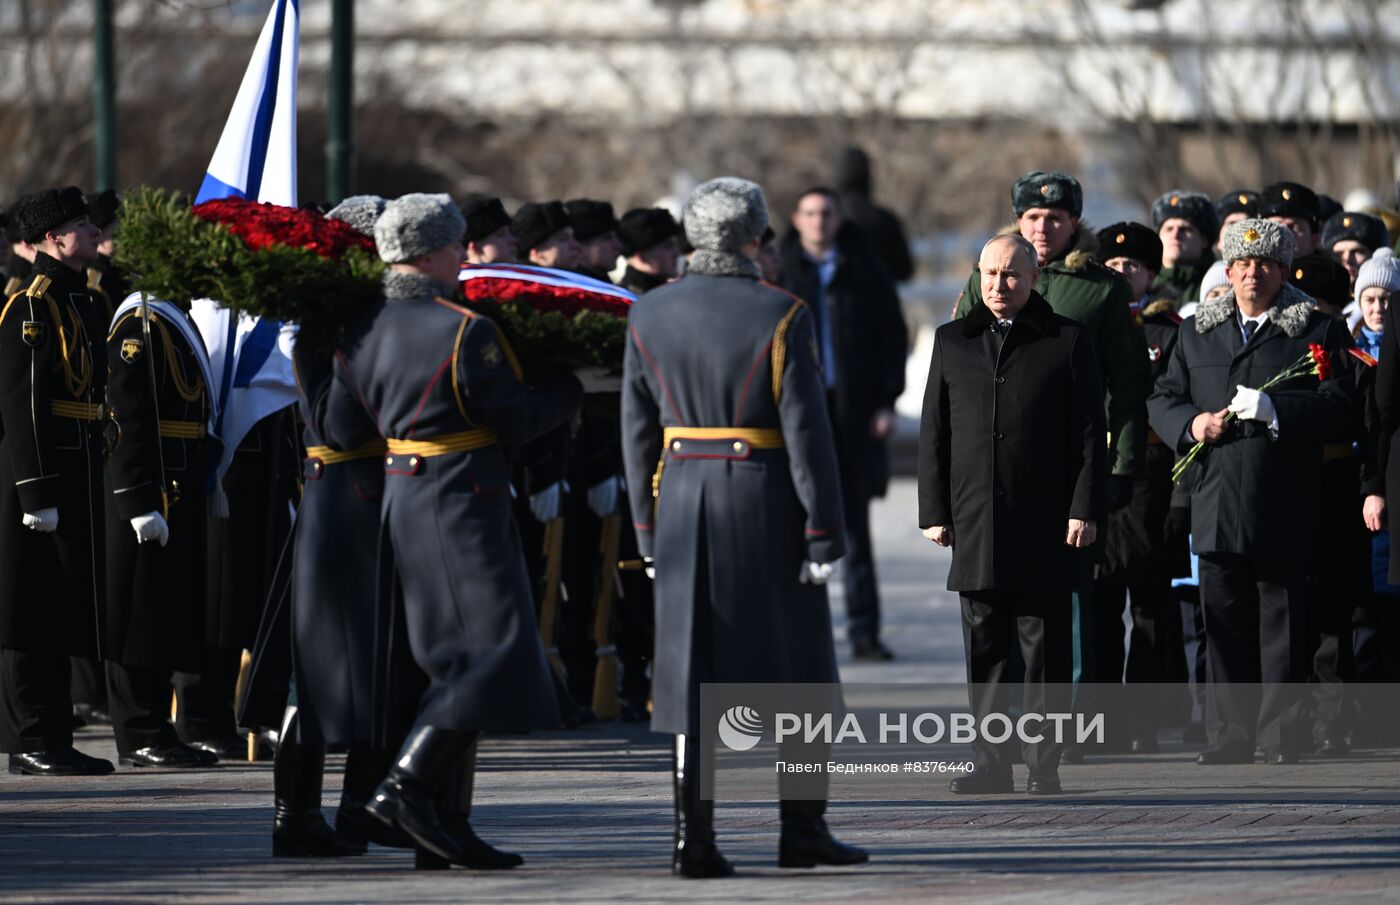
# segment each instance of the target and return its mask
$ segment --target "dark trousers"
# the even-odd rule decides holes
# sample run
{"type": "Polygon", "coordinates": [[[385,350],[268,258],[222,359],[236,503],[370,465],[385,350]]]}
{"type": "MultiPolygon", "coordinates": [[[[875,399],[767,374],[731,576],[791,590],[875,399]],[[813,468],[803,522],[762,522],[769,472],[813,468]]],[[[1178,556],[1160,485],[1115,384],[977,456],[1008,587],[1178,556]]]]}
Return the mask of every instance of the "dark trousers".
{"type": "Polygon", "coordinates": [[[105,671],[100,661],[92,658],[80,657],[72,657],[71,662],[71,693],[74,704],[85,704],[103,712],[108,709],[105,671]]]}
{"type": "Polygon", "coordinates": [[[879,638],[881,627],[880,599],[871,538],[869,517],[870,495],[856,463],[842,462],[840,466],[847,552],[839,565],[848,620],[848,636],[852,639],[875,640],[879,638]]]}
{"type": "Polygon", "coordinates": [[[113,728],[119,753],[125,755],[145,747],[172,745],[178,742],[178,737],[169,719],[172,694],[171,671],[126,665],[107,660],[106,670],[113,728]]]}
{"type": "MultiPolygon", "coordinates": [[[[1019,649],[1025,668],[1020,704],[1023,712],[1067,712],[1070,706],[1068,683],[1072,677],[1070,601],[1069,592],[993,591],[962,592],[961,605],[971,709],[980,727],[983,717],[993,713],[1007,714],[1008,662],[1014,649],[1019,649]]],[[[994,744],[980,740],[973,743],[975,768],[995,772],[1011,769],[1012,741],[994,744]]],[[[1029,766],[1057,767],[1063,746],[1047,734],[1046,741],[1021,744],[1023,761],[1029,766]]]]}
{"type": "Polygon", "coordinates": [[[1341,540],[1352,542],[1326,545],[1333,555],[1319,558],[1314,574],[1313,597],[1310,609],[1311,623],[1313,698],[1313,734],[1315,739],[1345,735],[1350,729],[1350,687],[1355,679],[1353,636],[1354,615],[1372,595],[1369,571],[1370,537],[1344,536],[1341,540]]]}
{"type": "Polygon", "coordinates": [[[234,700],[242,655],[241,649],[207,647],[204,653],[204,665],[199,673],[175,672],[173,681],[176,697],[176,715],[175,728],[181,740],[187,743],[222,740],[237,734],[234,700]]]}
{"type": "Polygon", "coordinates": [[[1200,588],[1208,642],[1207,665],[1208,695],[1207,729],[1211,745],[1253,750],[1257,743],[1267,750],[1296,750],[1301,703],[1296,683],[1306,681],[1309,669],[1308,620],[1309,586],[1303,570],[1283,564],[1265,564],[1243,555],[1215,553],[1200,555],[1200,588]]]}
{"type": "Polygon", "coordinates": [[[73,739],[69,657],[65,655],[25,652],[6,648],[0,651],[0,751],[11,753],[60,750],[72,746],[73,739]]]}
{"type": "MultiPolygon", "coordinates": [[[[652,582],[640,568],[620,572],[618,596],[615,602],[616,618],[615,638],[620,668],[619,692],[622,705],[639,710],[645,709],[650,696],[651,681],[648,672],[654,653],[654,599],[652,582]]],[[[619,542],[619,561],[638,561],[640,557],[630,509],[624,493],[622,507],[622,527],[619,542]]]]}
{"type": "Polygon", "coordinates": [[[1357,710],[1352,742],[1359,747],[1400,745],[1400,727],[1395,718],[1394,688],[1379,684],[1393,685],[1400,682],[1400,596],[1375,593],[1354,613],[1355,684],[1351,687],[1357,710]]]}
{"type": "Polygon", "coordinates": [[[1090,681],[1110,687],[1124,683],[1137,688],[1124,690],[1113,700],[1103,702],[1110,712],[1106,721],[1110,741],[1128,735],[1152,735],[1163,726],[1178,724],[1184,714],[1186,670],[1181,624],[1167,573],[1151,564],[1143,564],[1097,578],[1094,591],[1094,651],[1090,681]],[[1123,614],[1126,605],[1131,616],[1131,626],[1125,648],[1123,614]]]}
{"type": "Polygon", "coordinates": [[[582,489],[576,488],[565,496],[563,507],[567,529],[564,540],[562,576],[568,597],[561,596],[556,612],[555,639],[565,670],[566,686],[575,703],[581,708],[591,708],[597,659],[594,635],[594,618],[601,573],[600,544],[603,522],[587,505],[587,493],[582,489]]]}
{"type": "Polygon", "coordinates": [[[1190,685],[1191,708],[1190,723],[1203,725],[1206,721],[1207,701],[1206,693],[1207,683],[1207,642],[1204,617],[1198,587],[1189,585],[1172,588],[1179,610],[1190,685]]]}

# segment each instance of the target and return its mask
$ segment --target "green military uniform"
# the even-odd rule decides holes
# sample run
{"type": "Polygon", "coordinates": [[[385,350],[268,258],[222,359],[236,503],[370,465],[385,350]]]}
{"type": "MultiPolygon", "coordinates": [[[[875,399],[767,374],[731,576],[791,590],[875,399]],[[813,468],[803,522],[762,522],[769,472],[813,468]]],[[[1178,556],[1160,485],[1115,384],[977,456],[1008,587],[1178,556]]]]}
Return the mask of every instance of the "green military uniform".
{"type": "MultiPolygon", "coordinates": [[[[1046,299],[1056,313],[1084,324],[1092,338],[1099,360],[1102,379],[1108,395],[1107,408],[1111,470],[1114,475],[1131,475],[1140,471],[1147,433],[1145,401],[1151,388],[1144,338],[1130,314],[1131,290],[1120,276],[1091,259],[1095,243],[1093,232],[1081,224],[1066,253],[1043,266],[1036,291],[1046,299]]],[[[982,301],[979,271],[975,267],[959,297],[954,317],[961,318],[982,301]]]]}
{"type": "Polygon", "coordinates": [[[1207,251],[1196,262],[1161,269],[1158,276],[1150,286],[1149,293],[1155,297],[1162,294],[1163,290],[1176,293],[1181,300],[1193,301],[1199,298],[1201,284],[1206,273],[1214,263],[1214,259],[1207,251]]]}

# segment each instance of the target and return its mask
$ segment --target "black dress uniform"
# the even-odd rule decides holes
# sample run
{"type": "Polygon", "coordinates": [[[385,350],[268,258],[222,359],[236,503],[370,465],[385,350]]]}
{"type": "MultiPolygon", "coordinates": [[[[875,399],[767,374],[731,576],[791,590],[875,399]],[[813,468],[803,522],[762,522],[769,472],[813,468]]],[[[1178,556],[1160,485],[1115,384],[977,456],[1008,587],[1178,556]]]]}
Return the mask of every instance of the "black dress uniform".
{"type": "MultiPolygon", "coordinates": [[[[1201,755],[1201,763],[1253,762],[1256,742],[1274,759],[1288,763],[1297,757],[1296,733],[1300,702],[1286,683],[1305,681],[1308,674],[1308,576],[1313,552],[1324,439],[1348,428],[1355,409],[1345,349],[1351,343],[1340,323],[1314,310],[1311,298],[1286,284],[1261,325],[1253,328],[1247,341],[1232,292],[1203,304],[1184,323],[1166,371],[1148,402],[1152,428],[1183,455],[1195,444],[1188,429],[1199,412],[1219,412],[1232,400],[1238,385],[1257,388],[1318,344],[1326,350],[1338,372],[1319,386],[1309,377],[1267,391],[1279,419],[1276,439],[1262,421],[1231,421],[1222,440],[1208,447],[1191,469],[1192,546],[1200,557],[1201,593],[1208,638],[1208,730],[1212,748],[1201,755]]],[[[1261,229],[1249,228],[1255,242],[1261,229]]]]}
{"type": "MultiPolygon", "coordinates": [[[[1157,751],[1156,732],[1161,725],[1173,725],[1185,698],[1171,695],[1163,683],[1182,683],[1186,676],[1181,621],[1171,586],[1172,576],[1189,573],[1189,551],[1181,539],[1167,539],[1166,528],[1174,487],[1171,476],[1176,459],[1172,447],[1149,431],[1141,473],[1132,479],[1131,495],[1124,506],[1108,513],[1105,523],[1103,555],[1095,585],[1094,675],[1087,680],[1114,687],[1123,682],[1141,687],[1117,705],[1104,701],[1115,713],[1108,721],[1109,746],[1128,746],[1139,752],[1157,751]],[[1124,606],[1129,600],[1132,625],[1126,653],[1122,619],[1124,606]]],[[[1181,319],[1175,312],[1172,297],[1148,300],[1138,317],[1144,336],[1153,383],[1165,370],[1177,340],[1181,319]]]]}
{"type": "Polygon", "coordinates": [[[207,432],[211,406],[198,330],[182,307],[162,303],[149,305],[146,327],[139,307],[118,314],[108,338],[109,380],[107,397],[117,435],[107,469],[107,672],[114,730],[121,761],[142,765],[192,766],[211,763],[218,758],[182,746],[169,719],[172,670],[197,671],[201,666],[205,616],[207,498],[211,465],[218,457],[207,432]],[[169,543],[139,542],[130,519],[153,512],[163,514],[169,529],[169,543]]]}
{"type": "MultiPolygon", "coordinates": [[[[759,280],[757,266],[739,254],[705,251],[683,278],[643,295],[630,311],[622,405],[623,447],[629,497],[641,554],[656,561],[656,649],[653,664],[653,730],[675,734],[676,835],[672,870],[690,876],[724,875],[730,868],[714,845],[713,802],[700,800],[701,772],[713,769],[712,754],[698,749],[700,684],[707,682],[835,683],[837,675],[826,587],[799,582],[804,562],[831,563],[846,553],[839,473],[810,311],[799,298],[759,280]]],[[[785,865],[794,839],[817,839],[838,848],[825,863],[857,863],[866,857],[831,840],[822,821],[825,800],[793,800],[779,777],[785,865]]]]}
{"type": "MultiPolygon", "coordinates": [[[[8,428],[0,444],[0,647],[3,651],[3,702],[0,741],[9,754],[44,752],[76,761],[72,743],[69,656],[97,657],[100,653],[99,626],[102,592],[103,535],[101,473],[103,446],[101,416],[106,373],[105,323],[88,294],[81,273],[40,252],[24,289],[8,297],[0,320],[0,417],[8,428]],[[39,533],[23,525],[23,515],[55,507],[60,520],[54,533],[39,533]]],[[[89,772],[97,764],[112,765],[86,757],[72,772],[89,772]]]]}

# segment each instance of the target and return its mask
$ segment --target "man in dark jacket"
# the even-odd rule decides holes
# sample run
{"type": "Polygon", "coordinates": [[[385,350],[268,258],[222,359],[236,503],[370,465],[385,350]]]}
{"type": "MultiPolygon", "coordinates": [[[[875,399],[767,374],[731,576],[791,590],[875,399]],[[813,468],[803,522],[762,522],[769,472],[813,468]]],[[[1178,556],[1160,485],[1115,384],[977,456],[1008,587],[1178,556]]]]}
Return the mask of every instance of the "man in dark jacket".
{"type": "Polygon", "coordinates": [[[1285,225],[1258,219],[1240,221],[1228,229],[1221,243],[1232,289],[1219,298],[1203,303],[1183,325],[1166,374],[1159,379],[1149,405],[1153,430],[1185,455],[1199,442],[1206,444],[1190,475],[1193,549],[1200,555],[1200,587],[1208,638],[1208,748],[1197,759],[1202,764],[1253,763],[1257,742],[1273,763],[1296,763],[1299,699],[1286,683],[1305,681],[1308,674],[1308,587],[1324,438],[1347,428],[1354,408],[1344,349],[1349,343],[1343,325],[1314,309],[1313,300],[1285,281],[1293,266],[1293,232],[1285,225]],[[1325,349],[1336,372],[1319,386],[1315,377],[1302,376],[1263,392],[1258,388],[1309,353],[1313,343],[1325,349]]]}
{"type": "Polygon", "coordinates": [[[910,250],[904,230],[897,216],[887,209],[874,203],[872,196],[872,178],[870,157],[860,148],[850,145],[841,152],[835,165],[835,182],[840,195],[840,205],[846,219],[859,227],[890,280],[896,283],[903,283],[911,278],[914,269],[910,250]]]}
{"type": "Polygon", "coordinates": [[[1180,298],[1197,299],[1202,278],[1215,259],[1210,251],[1218,234],[1218,218],[1214,204],[1208,196],[1196,192],[1172,191],[1158,197],[1152,207],[1152,220],[1163,248],[1159,272],[1153,284],[1154,288],[1170,287],[1180,298]]]}
{"type": "MultiPolygon", "coordinates": [[[[980,301],[967,317],[938,328],[924,403],[919,456],[919,524],[928,540],[954,550],[947,588],[960,593],[972,708],[979,724],[988,713],[1006,713],[1005,686],[1012,647],[1018,643],[1026,666],[1022,705],[1026,714],[1066,711],[1069,699],[1054,686],[1070,681],[1070,593],[1076,582],[1076,550],[1094,544],[1104,488],[1105,456],[1102,392],[1091,339],[1082,325],[1056,314],[1033,288],[1039,275],[1036,250],[1020,236],[1000,236],[987,243],[979,262],[980,301]]],[[[1009,745],[975,742],[973,772],[954,779],[950,790],[963,794],[1007,793],[1013,791],[1009,745]]],[[[1048,736],[1042,742],[1022,744],[1022,755],[1030,770],[1027,793],[1059,793],[1058,765],[1061,746],[1048,736]]]]}
{"type": "MultiPolygon", "coordinates": [[[[657,629],[652,727],[675,735],[676,831],[672,871],[686,877],[715,877],[733,872],[714,842],[713,801],[701,800],[701,770],[713,769],[713,752],[697,750],[700,687],[702,682],[835,683],[837,675],[824,581],[844,549],[836,464],[810,310],[803,302],[759,280],[754,256],[768,218],[762,188],[746,180],[725,177],[700,185],[687,202],[682,221],[695,252],[686,276],[639,298],[629,318],[622,411],[628,489],[640,550],[655,562],[657,629]]],[[[781,818],[780,867],[863,863],[866,853],[833,840],[825,824],[825,800],[792,799],[780,775],[781,818]]]]}
{"type": "Polygon", "coordinates": [[[886,441],[894,427],[894,403],[903,390],[908,337],[897,294],[858,230],[844,220],[836,194],[819,187],[800,195],[792,220],[793,229],[783,240],[781,286],[806,301],[812,313],[837,449],[849,551],[841,571],[853,651],[857,659],[888,660],[893,656],[881,642],[879,593],[869,529],[869,501],[874,497],[885,495],[890,471],[886,441]]]}
{"type": "MultiPolygon", "coordinates": [[[[519,538],[512,517],[505,445],[518,445],[571,417],[581,401],[581,388],[572,375],[531,389],[525,385],[512,351],[492,322],[455,303],[466,222],[446,195],[409,194],[390,202],[374,227],[378,254],[390,267],[383,280],[384,302],[345,332],[323,423],[323,440],[332,447],[350,450],[361,440],[365,413],[370,413],[386,443],[381,562],[397,580],[408,643],[427,684],[398,759],[366,808],[373,816],[408,833],[426,850],[449,862],[477,868],[511,868],[523,862],[519,856],[496,850],[475,835],[463,811],[464,797],[450,780],[462,776],[481,731],[518,731],[559,725],[551,673],[538,635],[519,538]]],[[[384,713],[386,719],[401,719],[408,714],[384,713]]]]}
{"type": "Polygon", "coordinates": [[[103,449],[101,411],[107,375],[104,314],[87,293],[81,269],[96,257],[97,229],[89,223],[87,207],[79,190],[70,186],[26,196],[16,207],[11,224],[17,238],[38,250],[23,289],[6,296],[0,316],[0,417],[8,428],[0,442],[0,749],[8,753],[10,772],[43,775],[94,775],[112,772],[112,763],[84,755],[73,748],[69,656],[97,657],[103,552],[101,475],[103,449]]]}

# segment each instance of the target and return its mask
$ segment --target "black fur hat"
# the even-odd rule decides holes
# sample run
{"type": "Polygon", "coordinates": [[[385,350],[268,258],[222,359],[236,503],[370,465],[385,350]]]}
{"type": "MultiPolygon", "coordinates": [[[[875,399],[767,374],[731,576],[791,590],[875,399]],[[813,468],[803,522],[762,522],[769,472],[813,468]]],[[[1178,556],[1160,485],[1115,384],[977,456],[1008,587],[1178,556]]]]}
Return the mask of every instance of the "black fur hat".
{"type": "Polygon", "coordinates": [[[1173,191],[1162,195],[1153,204],[1151,213],[1154,227],[1159,230],[1168,219],[1179,218],[1191,223],[1208,244],[1213,244],[1218,236],[1219,221],[1214,204],[1208,196],[1195,192],[1173,191]]]}
{"type": "Polygon", "coordinates": [[[111,189],[106,189],[88,197],[89,218],[91,223],[100,229],[105,229],[117,220],[120,204],[120,198],[116,191],[111,189]]]}
{"type": "Polygon", "coordinates": [[[1334,259],[1320,255],[1311,255],[1295,261],[1289,274],[1290,282],[1316,300],[1343,308],[1349,301],[1351,294],[1351,282],[1349,273],[1344,266],[1334,259]]]}
{"type": "Polygon", "coordinates": [[[660,208],[640,208],[629,211],[621,218],[617,230],[624,256],[630,256],[666,241],[678,235],[681,229],[668,209],[660,208]]]}
{"type": "Polygon", "coordinates": [[[575,199],[568,201],[565,205],[574,233],[575,238],[582,242],[591,240],[617,230],[618,222],[612,204],[608,202],[589,199],[575,199]]]}
{"type": "Polygon", "coordinates": [[[1334,215],[1326,221],[1322,233],[1322,250],[1330,252],[1336,243],[1346,240],[1353,240],[1359,242],[1373,252],[1378,248],[1391,245],[1389,233],[1383,221],[1372,215],[1360,212],[1344,211],[1334,215]]]}
{"type": "Polygon", "coordinates": [[[468,243],[482,240],[504,227],[510,226],[511,220],[499,198],[482,194],[473,194],[466,196],[460,208],[467,221],[467,228],[463,241],[468,243]]]}
{"type": "Polygon", "coordinates": [[[17,201],[11,212],[17,235],[24,241],[32,244],[41,240],[47,232],[58,226],[88,214],[88,208],[81,192],[77,187],[69,186],[64,188],[48,189],[25,196],[17,201]]]}
{"type": "Polygon", "coordinates": [[[1315,228],[1319,228],[1321,221],[1321,206],[1317,195],[1309,188],[1298,183],[1288,182],[1278,182],[1266,187],[1261,193],[1258,217],[1265,218],[1276,216],[1309,219],[1315,228]]]}
{"type": "Polygon", "coordinates": [[[1142,224],[1131,222],[1119,222],[1097,232],[1098,249],[1096,259],[1101,263],[1117,257],[1126,257],[1140,261],[1153,271],[1160,270],[1163,252],[1162,243],[1156,231],[1142,224]]]}
{"type": "Polygon", "coordinates": [[[558,232],[573,225],[563,204],[560,200],[541,203],[525,203],[516,213],[510,223],[510,230],[517,240],[519,252],[522,258],[532,249],[536,248],[558,232]]]}
{"type": "Polygon", "coordinates": [[[1228,215],[1235,213],[1243,213],[1249,220],[1258,217],[1259,203],[1260,198],[1259,193],[1245,189],[1235,189],[1223,195],[1216,201],[1215,206],[1218,222],[1223,222],[1228,215]]]}

